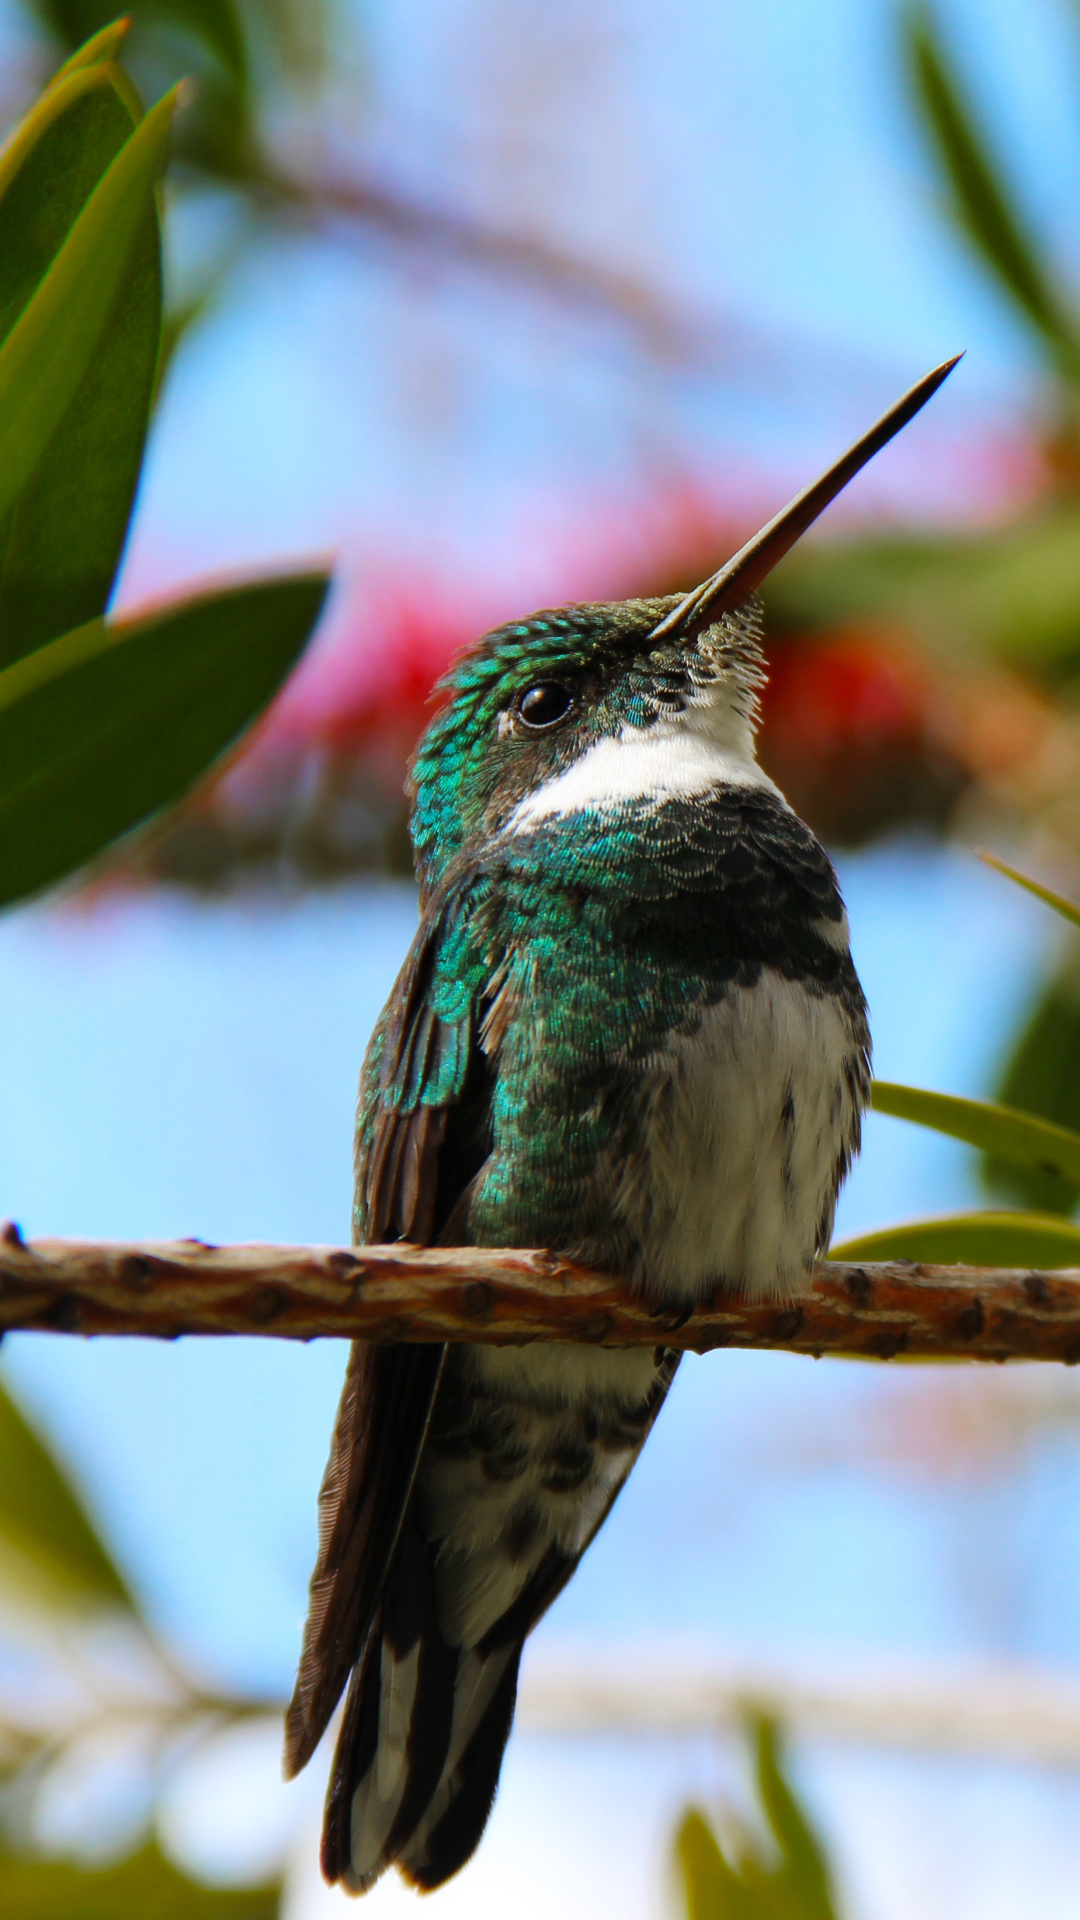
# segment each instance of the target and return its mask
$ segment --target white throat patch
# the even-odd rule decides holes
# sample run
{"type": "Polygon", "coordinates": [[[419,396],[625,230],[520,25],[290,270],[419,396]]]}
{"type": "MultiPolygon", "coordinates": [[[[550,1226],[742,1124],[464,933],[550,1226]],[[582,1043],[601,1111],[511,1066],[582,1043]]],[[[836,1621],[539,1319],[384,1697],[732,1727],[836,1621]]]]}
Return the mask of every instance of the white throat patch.
{"type": "Polygon", "coordinates": [[[542,820],[594,809],[612,808],[638,800],[657,802],[707,793],[713,788],[732,785],[759,788],[784,798],[754,759],[752,736],[745,723],[733,724],[734,716],[703,704],[690,708],[676,720],[661,720],[644,729],[626,725],[617,736],[601,737],[568,767],[521,800],[506,823],[507,833],[526,833],[542,820]]]}

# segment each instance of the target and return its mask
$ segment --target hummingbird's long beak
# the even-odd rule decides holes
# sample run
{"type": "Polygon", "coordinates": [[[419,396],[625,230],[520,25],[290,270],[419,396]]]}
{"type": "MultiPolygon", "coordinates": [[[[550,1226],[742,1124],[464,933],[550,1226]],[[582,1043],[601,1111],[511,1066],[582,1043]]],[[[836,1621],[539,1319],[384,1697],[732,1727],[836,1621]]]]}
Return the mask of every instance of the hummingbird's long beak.
{"type": "Polygon", "coordinates": [[[656,626],[650,637],[655,640],[675,632],[688,639],[724,612],[742,603],[760,585],[813,522],[865,464],[913,418],[938,389],[963,355],[958,354],[927,373],[859,440],[837,462],[797,496],[726,563],[719,571],[686,595],[656,626]]]}

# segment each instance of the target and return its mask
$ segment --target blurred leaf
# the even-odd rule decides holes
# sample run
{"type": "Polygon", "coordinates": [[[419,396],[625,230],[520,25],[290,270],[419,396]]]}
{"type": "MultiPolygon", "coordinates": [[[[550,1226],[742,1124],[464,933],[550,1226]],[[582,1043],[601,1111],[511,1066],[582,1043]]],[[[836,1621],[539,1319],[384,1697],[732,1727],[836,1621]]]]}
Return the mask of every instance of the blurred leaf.
{"type": "MultiPolygon", "coordinates": [[[[128,12],[137,23],[161,21],[181,27],[209,48],[226,71],[242,83],[247,77],[247,57],[241,17],[233,0],[135,0],[128,12]]],[[[60,42],[75,48],[110,25],[114,19],[109,0],[36,0],[36,10],[60,42]]]]}
{"type": "Polygon", "coordinates": [[[703,1815],[697,1809],[689,1809],[675,1837],[675,1850],[683,1884],[687,1920],[774,1920],[773,1910],[747,1889],[727,1862],[703,1815]]]}
{"type": "Polygon", "coordinates": [[[983,534],[865,535],[860,538],[803,543],[782,564],[765,591],[770,626],[825,627],[868,621],[887,621],[890,630],[900,626],[942,656],[956,660],[990,655],[1059,683],[1080,671],[1080,512],[1075,503],[1064,503],[983,534]]]}
{"type": "Polygon", "coordinates": [[[687,1920],[836,1920],[828,1860],[783,1771],[777,1727],[766,1715],[754,1715],[748,1726],[755,1745],[757,1789],[776,1850],[771,1860],[749,1840],[742,1847],[736,1864],[730,1863],[703,1815],[694,1808],[687,1812],[676,1834],[675,1848],[685,1892],[687,1920]]]}
{"type": "MultiPolygon", "coordinates": [[[[132,134],[89,197],[48,271],[0,347],[0,516],[8,512],[37,468],[92,364],[151,204],[154,187],[163,167],[175,99],[170,96],[156,105],[132,134]]],[[[93,82],[104,69],[95,68],[61,83],[65,88],[93,82]]]]}
{"type": "Polygon", "coordinates": [[[131,22],[129,15],[110,19],[107,24],[80,45],[54,76],[54,83],[70,73],[101,62],[113,61],[130,29],[131,22]]]}
{"type": "MultiPolygon", "coordinates": [[[[1038,995],[1012,1048],[997,1089],[1002,1099],[1014,1102],[1063,1126],[1080,1129],[1080,980],[1076,953],[1038,995]]],[[[1031,1170],[1024,1172],[1003,1161],[990,1158],[983,1162],[983,1178],[990,1191],[1042,1210],[1072,1214],[1080,1194],[1080,1187],[1072,1181],[1031,1170]]]]}
{"type": "Polygon", "coordinates": [[[329,24],[326,7],[315,0],[263,0],[262,17],[275,51],[277,64],[302,86],[310,88],[324,79],[329,62],[329,24]]]}
{"type": "Polygon", "coordinates": [[[1020,1167],[1032,1168],[1080,1188],[1080,1133],[1005,1106],[970,1100],[895,1084],[875,1081],[872,1090],[873,1109],[949,1135],[1020,1167]]]}
{"type": "Polygon", "coordinates": [[[992,271],[1049,348],[1061,372],[1072,381],[1080,371],[1080,340],[1074,320],[1054,287],[1052,270],[1043,263],[1024,220],[1012,200],[999,167],[955,76],[929,10],[921,7],[908,16],[907,35],[913,83],[951,191],[957,218],[992,271]]]}
{"type": "MultiPolygon", "coordinates": [[[[135,1604],[123,1579],[60,1468],[0,1386],[0,1592],[12,1580],[40,1597],[42,1588],[50,1599],[67,1605],[104,1604],[135,1609],[135,1604]]],[[[0,1912],[8,1913],[3,1900],[3,1876],[0,1868],[0,1912]]]]}
{"type": "MultiPolygon", "coordinates": [[[[1080,1131],[1080,973],[1075,952],[1057,976],[1039,994],[1013,1046],[998,1087],[1001,1099],[1063,1127],[1080,1131]]],[[[989,1190],[1041,1210],[1072,1214],[1080,1194],[1080,1173],[1064,1165],[1057,1172],[1042,1164],[1023,1171],[993,1151],[983,1161],[982,1176],[989,1190]]],[[[1080,926],[1080,907],[987,853],[979,856],[987,864],[1035,896],[1075,926],[1080,926]]]]}
{"type": "MultiPolygon", "coordinates": [[[[156,206],[147,180],[127,256],[121,249],[111,302],[96,335],[84,306],[83,369],[72,386],[63,373],[50,396],[61,410],[31,476],[0,528],[0,660],[11,660],[104,612],[123,549],[142,457],[161,336],[161,258],[156,206]]],[[[115,27],[82,51],[70,76],[53,85],[13,136],[0,167],[0,337],[8,336],[37,293],[95,188],[133,132],[132,89],[105,56],[118,39],[115,27]]],[[[55,315],[42,346],[51,346],[63,317],[55,315]]],[[[112,235],[102,258],[109,274],[112,235]]],[[[84,280],[98,270],[88,261],[84,280]]]]}
{"type": "MultiPolygon", "coordinates": [[[[177,131],[177,158],[229,186],[266,185],[257,127],[261,100],[271,86],[295,84],[306,88],[324,76],[328,64],[326,0],[260,0],[245,6],[242,0],[133,0],[129,62],[149,94],[155,94],[184,76],[195,76],[195,99],[177,131]]],[[[73,48],[105,27],[111,16],[108,0],[29,0],[42,23],[64,47],[73,48]]]]}
{"type": "Polygon", "coordinates": [[[779,1863],[768,1876],[771,1887],[787,1904],[782,1910],[809,1920],[836,1920],[831,1891],[829,1866],[822,1846],[786,1779],[781,1765],[779,1735],[775,1722],[762,1714],[755,1721],[758,1788],[763,1807],[779,1851],[779,1863]]]}
{"type": "Polygon", "coordinates": [[[178,798],[262,711],[294,665],[320,613],[329,582],[323,574],[299,574],[228,590],[123,623],[94,622],[52,643],[0,673],[0,904],[9,904],[65,876],[160,807],[178,798]]]}
{"type": "Polygon", "coordinates": [[[882,1261],[899,1260],[936,1264],[966,1264],[999,1267],[1051,1268],[1080,1265],[1080,1227],[1050,1214],[986,1211],[902,1224],[842,1242],[830,1249],[830,1259],[882,1261]]]}
{"type": "Polygon", "coordinates": [[[138,17],[147,18],[154,14],[183,28],[212,51],[240,90],[248,85],[248,56],[242,17],[234,0],[155,0],[149,5],[146,0],[137,0],[135,11],[138,17]]]}
{"type": "Polygon", "coordinates": [[[983,863],[1000,873],[1049,906],[1076,927],[1080,929],[1080,907],[1042,884],[1022,874],[993,855],[982,852],[979,856],[983,863]]]}
{"type": "Polygon", "coordinates": [[[77,1867],[67,1862],[0,1852],[0,1908],[5,1920],[277,1920],[280,1906],[280,1886],[276,1883],[253,1889],[213,1889],[191,1880],[170,1863],[153,1843],[125,1861],[98,1869],[77,1867]]]}

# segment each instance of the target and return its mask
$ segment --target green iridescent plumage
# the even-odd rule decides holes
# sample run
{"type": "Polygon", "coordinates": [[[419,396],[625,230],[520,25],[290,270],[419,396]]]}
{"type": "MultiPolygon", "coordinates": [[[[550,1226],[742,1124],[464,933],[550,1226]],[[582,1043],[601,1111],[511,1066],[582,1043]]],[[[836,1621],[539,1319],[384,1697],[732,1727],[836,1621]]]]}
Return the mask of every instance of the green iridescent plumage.
{"type": "MultiPolygon", "coordinates": [[[[379,1116],[459,1106],[470,1077],[484,1085],[482,1118],[469,1141],[467,1184],[484,1175],[453,1205],[453,1238],[460,1243],[551,1245],[635,1273],[641,1254],[627,1228],[614,1220],[599,1164],[631,1160],[642,1124],[643,1067],[660,1047],[692,1034],[733,983],[752,983],[764,965],[817,978],[822,992],[836,992],[851,964],[827,933],[842,918],[831,870],[810,834],[789,818],[778,842],[775,804],[749,789],[704,801],[595,808],[518,835],[497,832],[521,792],[522,742],[510,739],[502,756],[491,751],[500,720],[523,683],[573,666],[594,739],[622,727],[647,729],[668,704],[673,711],[712,677],[727,676],[732,702],[751,714],[759,672],[753,611],[731,622],[701,650],[641,647],[665,602],[619,608],[570,610],[495,635],[451,677],[451,700],[420,746],[414,772],[416,833],[426,852],[427,906],[408,968],[425,982],[402,1028],[391,1017],[379,1025],[365,1069],[358,1141],[361,1169],[369,1165],[379,1116]],[[473,762],[483,748],[487,777],[476,780],[473,762]]],[[[359,1239],[388,1231],[361,1173],[356,1224],[359,1239]]],[[[540,777],[557,775],[561,755],[548,746],[540,777]]],[[[526,771],[533,783],[539,773],[532,753],[526,771]]],[[[455,1116],[455,1132],[469,1131],[465,1116],[455,1116]]]]}
{"type": "MultiPolygon", "coordinates": [[[[645,728],[666,710],[678,711],[695,669],[711,675],[715,666],[706,653],[668,641],[650,647],[647,635],[678,597],[568,607],[493,631],[440,684],[448,698],[421,741],[411,769],[412,834],[421,886],[429,891],[472,838],[491,831],[512,802],[581,752],[582,747],[623,727],[645,728]],[[580,690],[579,725],[570,738],[561,733],[523,753],[521,742],[498,730],[498,721],[523,683],[569,675],[580,690]]],[[[751,719],[756,712],[756,691],[762,681],[756,601],[723,622],[723,658],[751,719]]]]}
{"type": "MultiPolygon", "coordinates": [[[[753,736],[762,671],[752,587],[859,466],[920,406],[948,369],[938,369],[718,573],[683,599],[557,609],[491,633],[455,668],[413,766],[414,825],[422,924],[374,1035],[362,1076],[357,1141],[356,1238],[547,1247],[624,1274],[663,1309],[687,1311],[719,1286],[767,1299],[789,1296],[824,1243],[868,1093],[868,1031],[839,894],[827,857],[756,763],[753,736]]],[[[362,1893],[394,1862],[422,1889],[438,1887],[470,1857],[487,1820],[511,1723],[522,1642],[572,1574],[631,1470],[671,1383],[679,1356],[659,1348],[459,1345],[354,1347],[320,1502],[320,1548],[286,1748],[293,1769],[314,1752],[351,1670],[323,1829],[324,1873],[362,1893]]]]}

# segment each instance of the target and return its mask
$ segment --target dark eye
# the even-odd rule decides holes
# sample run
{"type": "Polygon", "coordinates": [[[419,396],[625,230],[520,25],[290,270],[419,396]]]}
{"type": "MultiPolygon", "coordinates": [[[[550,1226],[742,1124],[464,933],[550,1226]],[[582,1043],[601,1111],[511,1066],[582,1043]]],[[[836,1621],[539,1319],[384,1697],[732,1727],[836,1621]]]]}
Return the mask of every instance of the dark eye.
{"type": "Polygon", "coordinates": [[[524,727],[531,731],[540,731],[553,727],[568,715],[574,703],[574,695],[565,685],[554,681],[544,681],[529,687],[520,698],[517,708],[517,716],[524,727]]]}

